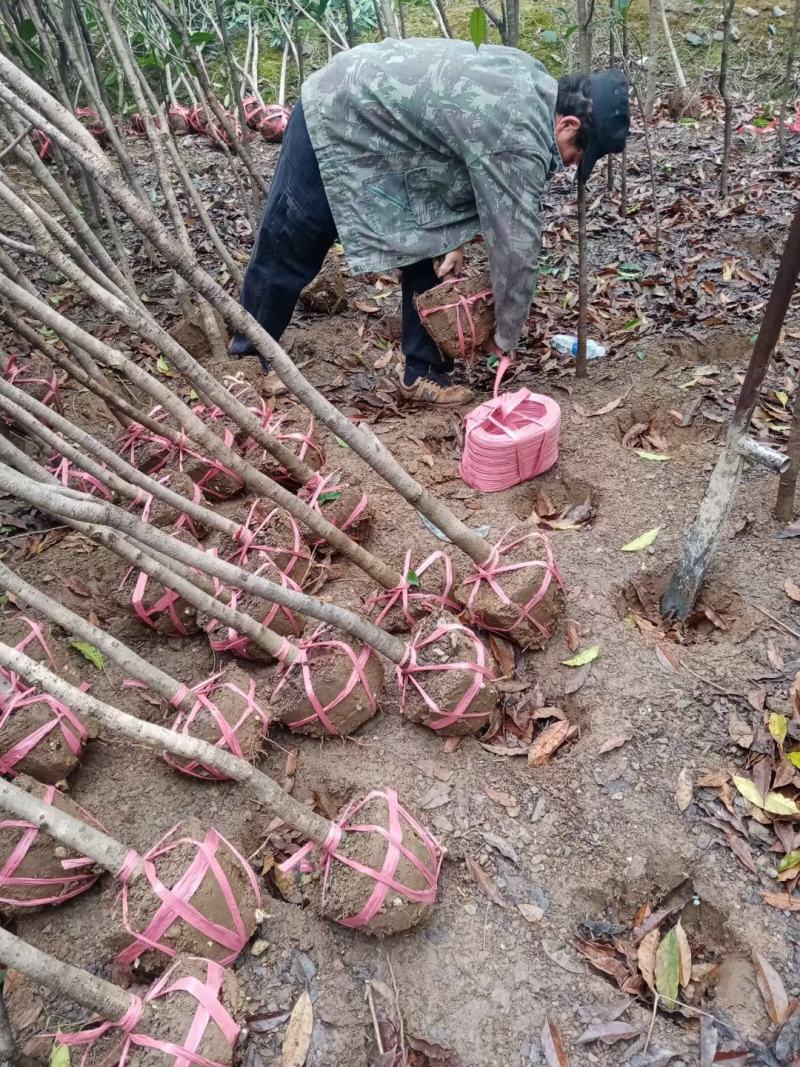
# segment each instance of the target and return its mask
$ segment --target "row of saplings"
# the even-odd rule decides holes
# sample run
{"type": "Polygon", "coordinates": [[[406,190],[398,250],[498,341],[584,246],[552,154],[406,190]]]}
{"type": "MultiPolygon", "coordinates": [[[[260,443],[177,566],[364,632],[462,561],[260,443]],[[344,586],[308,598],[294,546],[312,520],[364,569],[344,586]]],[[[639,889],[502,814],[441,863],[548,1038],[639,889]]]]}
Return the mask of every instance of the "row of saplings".
{"type": "MultiPolygon", "coordinates": [[[[60,988],[116,1025],[70,1036],[69,1041],[90,1041],[92,1058],[123,1052],[135,1060],[152,1049],[188,1049],[187,1056],[229,1064],[238,1029],[228,1010],[234,978],[218,968],[233,963],[255,930],[260,889],[239,851],[213,829],[188,824],[141,855],[108,836],[94,817],[54,788],[76,768],[88,740],[87,715],[107,731],[160,751],[181,772],[220,781],[235,780],[310,842],[287,860],[286,868],[317,869],[319,905],[324,914],[345,925],[384,935],[406,930],[421,920],[434,902],[443,849],[388,789],[352,802],[334,823],[297,802],[253,765],[272,716],[304,734],[349,734],[374,714],[385,675],[375,649],[395,664],[404,715],[443,734],[475,732],[485,726],[497,708],[497,666],[480,637],[449,613],[467,605],[470,622],[499,630],[529,648],[547,638],[561,609],[561,584],[548,542],[534,532],[507,538],[490,565],[458,582],[450,558],[439,551],[412,570],[408,558],[400,583],[376,596],[379,626],[300,592],[303,580],[314,570],[315,535],[269,505],[207,507],[206,496],[229,499],[242,489],[225,466],[135,430],[128,430],[128,456],[152,493],[126,511],[105,499],[108,490],[98,479],[94,499],[67,494],[54,506],[40,484],[20,474],[5,476],[3,488],[70,521],[97,522],[112,550],[135,541],[185,566],[165,573],[146,556],[133,582],[132,609],[143,622],[173,636],[205,630],[213,647],[247,662],[211,680],[175,679],[0,565],[0,584],[36,614],[16,616],[16,637],[1,646],[0,771],[15,781],[0,781],[0,805],[11,817],[0,825],[0,901],[5,914],[58,903],[89,889],[105,871],[112,879],[106,891],[116,963],[152,976],[177,955],[176,967],[157,980],[143,1003],[122,990],[82,973],[58,985],[63,972],[57,965],[36,969],[35,951],[3,932],[0,955],[6,962],[60,988]],[[126,715],[82,691],[64,679],[54,633],[41,618],[90,643],[176,710],[172,730],[126,715]],[[306,616],[330,623],[338,630],[302,638],[306,616]],[[213,544],[199,544],[211,530],[213,544]],[[542,558],[530,560],[534,545],[542,558]]],[[[311,426],[286,434],[301,456],[324,460],[311,426]]],[[[364,531],[367,501],[360,497],[338,516],[340,524],[364,531]]],[[[318,478],[316,508],[341,502],[344,491],[318,478]]],[[[115,465],[122,472],[128,463],[118,449],[115,465]]]]}

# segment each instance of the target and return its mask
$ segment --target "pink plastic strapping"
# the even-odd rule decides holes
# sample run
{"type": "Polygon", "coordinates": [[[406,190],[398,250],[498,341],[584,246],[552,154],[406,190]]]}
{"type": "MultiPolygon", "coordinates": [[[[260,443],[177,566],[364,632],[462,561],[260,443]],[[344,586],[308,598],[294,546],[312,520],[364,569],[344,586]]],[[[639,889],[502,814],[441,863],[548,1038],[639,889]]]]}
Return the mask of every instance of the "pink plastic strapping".
{"type": "Polygon", "coordinates": [[[86,107],[80,107],[75,109],[75,114],[90,133],[98,140],[103,140],[107,135],[107,130],[98,112],[92,108],[86,107]]]}
{"type": "Polygon", "coordinates": [[[176,920],[181,919],[213,943],[227,950],[221,964],[229,965],[237,958],[247,941],[249,935],[227,876],[215,854],[223,846],[237,862],[248,878],[256,904],[260,907],[260,894],[257,881],[251,867],[233,845],[214,829],[209,829],[202,842],[186,837],[175,837],[181,826],[175,826],[141,858],[131,851],[117,877],[123,883],[121,892],[123,921],[126,929],[135,940],[115,958],[120,966],[130,966],[147,950],[154,949],[172,958],[176,951],[161,941],[176,920]],[[139,932],[132,929],[128,920],[128,879],[139,861],[154,893],[161,903],[144,931],[139,932]],[[213,875],[230,915],[231,927],[215,923],[202,914],[190,901],[208,874],[213,875]],[[197,854],[172,888],[165,886],[158,877],[154,861],[183,845],[191,845],[197,854]]]}
{"type": "MultiPolygon", "coordinates": [[[[51,733],[59,731],[68,748],[77,758],[81,757],[88,734],[82,723],[71,709],[50,695],[32,688],[22,691],[12,690],[0,697],[0,738],[3,729],[13,714],[43,705],[52,717],[20,741],[0,754],[0,773],[14,776],[18,773],[17,766],[51,733]]],[[[87,688],[85,682],[80,689],[87,688]]]]}
{"type": "Polygon", "coordinates": [[[464,448],[459,468],[461,476],[468,485],[482,492],[501,491],[531,479],[551,468],[557,462],[561,414],[559,405],[551,398],[523,389],[493,398],[480,405],[466,416],[464,448]]]}
{"type": "Polygon", "coordinates": [[[351,802],[339,818],[332,824],[325,842],[320,845],[311,841],[278,866],[284,873],[295,868],[309,869],[307,857],[315,850],[320,850],[316,866],[323,871],[323,898],[326,893],[333,861],[339,862],[376,882],[373,890],[365,905],[356,915],[343,917],[337,920],[341,925],[351,928],[364,928],[382,909],[390,890],[414,903],[430,905],[435,902],[439,875],[445,851],[433,835],[399,804],[397,793],[393,789],[371,791],[361,800],[351,802]],[[338,851],[343,833],[376,833],[386,840],[387,848],[382,868],[377,870],[361,863],[338,851]],[[374,799],[382,799],[386,801],[389,827],[352,823],[352,817],[374,799]],[[426,888],[415,890],[396,880],[396,872],[402,858],[421,874],[426,888]],[[403,843],[404,824],[416,834],[427,850],[427,860],[422,860],[403,843]]]}
{"type": "Polygon", "coordinates": [[[412,573],[411,562],[411,551],[406,554],[403,570],[403,579],[398,586],[374,595],[366,601],[366,607],[372,607],[379,604],[384,605],[375,621],[379,626],[394,607],[399,606],[408,625],[412,628],[419,619],[419,613],[416,617],[410,613],[410,602],[421,603],[426,615],[436,608],[443,608],[457,612],[461,610],[460,606],[451,596],[454,584],[452,561],[443,551],[435,551],[413,570],[419,580],[436,563],[441,562],[444,574],[444,588],[441,594],[426,592],[419,589],[419,582],[412,585],[408,577],[412,573]]]}
{"type": "Polygon", "coordinates": [[[16,353],[12,353],[9,357],[3,372],[5,379],[11,384],[21,388],[32,385],[41,385],[45,387],[45,394],[39,398],[39,402],[47,406],[53,405],[60,407],[60,389],[62,382],[55,367],[48,378],[32,377],[25,367],[20,365],[16,353]]]}
{"type": "Polygon", "coordinates": [[[96,495],[106,499],[111,499],[112,494],[101,481],[86,471],[73,464],[70,460],[55,453],[53,463],[47,468],[49,473],[55,476],[65,487],[72,488],[91,495],[96,495]]]}
{"type": "Polygon", "coordinates": [[[239,528],[234,536],[239,548],[229,557],[227,561],[246,569],[251,552],[266,557],[268,561],[272,562],[278,571],[288,578],[301,558],[310,562],[311,557],[303,542],[299,527],[293,517],[288,513],[277,507],[271,509],[262,520],[253,527],[252,523],[260,501],[256,500],[251,506],[244,523],[239,528]],[[287,545],[275,546],[259,542],[258,537],[269,525],[276,516],[289,522],[292,540],[291,546],[287,545]],[[291,557],[282,568],[275,562],[276,558],[284,555],[291,557]]]}
{"type": "Polygon", "coordinates": [[[404,711],[409,683],[416,690],[430,711],[437,718],[425,724],[435,731],[441,730],[457,722],[472,718],[486,718],[486,711],[470,712],[470,706],[488,678],[493,679],[493,673],[487,665],[488,655],[485,645],[473,631],[457,623],[441,625],[424,638],[417,636],[407,645],[403,662],[395,668],[401,691],[401,715],[404,711]],[[454,708],[443,708],[428,694],[418,676],[428,673],[438,673],[444,671],[461,671],[471,676],[470,684],[454,708]],[[419,663],[418,654],[422,649],[434,644],[447,634],[456,631],[464,634],[473,644],[475,659],[469,662],[445,662],[419,663]]]}
{"type": "MultiPolygon", "coordinates": [[[[431,308],[418,308],[419,318],[424,322],[425,318],[438,312],[456,309],[456,326],[459,345],[459,356],[463,359],[471,359],[475,355],[477,347],[477,337],[475,325],[472,313],[472,307],[477,301],[493,296],[492,289],[487,289],[467,296],[459,294],[444,304],[431,308]],[[469,348],[465,332],[465,325],[469,332],[469,348]]],[[[442,289],[446,289],[451,298],[454,291],[454,287],[460,283],[469,280],[466,278],[452,278],[434,287],[430,292],[436,292],[442,289]]]]}
{"type": "MultiPolygon", "coordinates": [[[[86,857],[75,857],[59,861],[65,874],[60,877],[23,877],[16,873],[39,835],[41,828],[23,819],[7,819],[0,822],[0,831],[20,830],[19,840],[0,869],[0,893],[16,887],[23,888],[40,887],[45,894],[34,898],[19,899],[0,895],[0,903],[17,908],[27,908],[58,904],[84,892],[93,886],[101,875],[93,870],[94,861],[86,857]],[[57,887],[57,892],[50,892],[57,887]]],[[[105,827],[87,811],[76,805],[84,821],[107,833],[105,827]]],[[[60,795],[54,786],[48,786],[43,793],[42,802],[51,806],[56,795],[60,795]]]]}
{"type": "MultiPolygon", "coordinates": [[[[52,670],[57,673],[58,669],[44,636],[42,624],[26,616],[22,616],[20,621],[24,622],[28,627],[28,633],[15,645],[15,651],[31,655],[27,650],[31,642],[35,642],[44,654],[52,670]]],[[[4,678],[8,682],[12,689],[30,691],[20,675],[16,674],[12,669],[0,665],[0,678],[4,678]]],[[[2,704],[2,697],[0,697],[0,704],[2,704]]]]}
{"type": "Polygon", "coordinates": [[[274,104],[265,106],[259,129],[264,139],[274,143],[282,140],[291,113],[291,109],[282,105],[274,104]]]}
{"type": "Polygon", "coordinates": [[[554,580],[563,589],[563,581],[548,538],[542,533],[530,532],[510,541],[508,533],[493,548],[489,558],[484,564],[475,564],[473,573],[465,579],[463,584],[472,586],[465,609],[471,622],[500,634],[511,635],[525,619],[547,639],[550,635],[549,630],[530,613],[541,602],[554,580]],[[482,582],[486,582],[501,602],[507,605],[513,605],[518,611],[518,617],[510,627],[491,627],[475,609],[474,604],[482,582]],[[542,571],[542,580],[538,589],[526,604],[520,605],[513,603],[497,579],[504,574],[526,569],[542,571]],[[539,541],[544,551],[544,560],[529,560],[517,563],[503,564],[501,557],[527,541],[539,541]]]}
{"type": "MultiPolygon", "coordinates": [[[[240,635],[233,627],[226,627],[216,619],[212,619],[205,628],[211,649],[216,652],[228,652],[248,659],[251,639],[244,635],[240,635]]],[[[280,616],[287,624],[291,632],[298,636],[303,632],[303,625],[290,608],[271,602],[266,614],[258,621],[263,627],[271,628],[276,618],[280,616]]],[[[293,591],[299,591],[299,586],[278,569],[269,558],[252,573],[258,576],[269,570],[268,578],[276,584],[293,591]]],[[[230,591],[229,602],[230,607],[236,609],[244,593],[239,588],[230,591]]],[[[219,597],[227,588],[217,578],[213,578],[215,596],[219,597]]]]}
{"type": "Polygon", "coordinates": [[[313,710],[312,714],[303,719],[286,725],[294,731],[319,721],[329,735],[338,736],[339,732],[329,718],[329,713],[354,691],[359,682],[374,712],[378,703],[364,671],[371,654],[369,646],[364,646],[359,654],[347,643],[337,640],[322,640],[318,637],[325,629],[320,627],[310,638],[298,642],[300,656],[287,666],[273,693],[273,704],[293,671],[300,670],[306,695],[313,710]],[[340,693],[323,706],[314,689],[310,666],[316,658],[333,649],[343,654],[350,660],[352,668],[347,680],[340,693]]]}
{"type": "Polygon", "coordinates": [[[155,629],[156,623],[166,618],[169,622],[173,634],[179,636],[187,636],[189,632],[176,610],[176,606],[181,599],[179,594],[173,590],[165,589],[160,597],[147,609],[144,605],[144,596],[151,578],[145,571],[139,571],[131,599],[134,614],[148,627],[155,629]]]}
{"type": "Polygon", "coordinates": [[[148,989],[143,1001],[132,993],[129,1008],[118,1022],[105,1021],[89,1029],[74,1033],[57,1035],[58,1043],[67,1046],[88,1046],[81,1059],[81,1067],[88,1061],[93,1044],[111,1030],[119,1030],[125,1037],[116,1067],[124,1067],[133,1047],[151,1049],[173,1059],[172,1067],[225,1067],[220,1062],[210,1060],[198,1053],[210,1021],[215,1024],[232,1050],[240,1034],[239,1026],[219,999],[226,971],[214,961],[201,960],[206,972],[205,982],[189,975],[173,980],[173,974],[178,964],[174,964],[148,989]],[[185,1038],[181,1044],[157,1039],[137,1031],[145,1004],[178,992],[188,994],[198,1003],[185,1038]]]}
{"type": "MultiPolygon", "coordinates": [[[[246,760],[239,741],[238,733],[251,718],[255,717],[259,720],[263,736],[267,735],[270,718],[255,700],[256,690],[255,682],[250,678],[247,693],[232,682],[221,681],[224,672],[219,672],[195,686],[191,691],[197,696],[193,706],[187,711],[179,710],[172,727],[173,731],[192,737],[192,727],[203,710],[209,714],[221,733],[214,746],[246,760]],[[212,697],[219,689],[225,689],[238,695],[243,703],[243,711],[235,723],[229,723],[220,711],[212,697]]],[[[196,760],[185,762],[170,753],[165,753],[164,757],[167,762],[181,772],[197,778],[219,781],[227,780],[229,776],[196,760]]],[[[180,687],[170,702],[180,704],[188,693],[184,687],[180,687]]]]}

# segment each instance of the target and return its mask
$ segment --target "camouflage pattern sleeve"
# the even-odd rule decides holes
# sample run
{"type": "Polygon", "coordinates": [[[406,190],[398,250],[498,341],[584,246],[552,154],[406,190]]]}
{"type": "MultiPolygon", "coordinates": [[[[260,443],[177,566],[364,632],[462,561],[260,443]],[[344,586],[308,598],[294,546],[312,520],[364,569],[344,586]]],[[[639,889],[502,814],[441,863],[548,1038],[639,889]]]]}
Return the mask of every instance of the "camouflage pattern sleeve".
{"type": "Polygon", "coordinates": [[[495,344],[505,353],[516,348],[528,317],[537,284],[541,231],[540,199],[549,172],[540,154],[506,150],[471,161],[469,170],[489,260],[496,315],[495,344]]]}

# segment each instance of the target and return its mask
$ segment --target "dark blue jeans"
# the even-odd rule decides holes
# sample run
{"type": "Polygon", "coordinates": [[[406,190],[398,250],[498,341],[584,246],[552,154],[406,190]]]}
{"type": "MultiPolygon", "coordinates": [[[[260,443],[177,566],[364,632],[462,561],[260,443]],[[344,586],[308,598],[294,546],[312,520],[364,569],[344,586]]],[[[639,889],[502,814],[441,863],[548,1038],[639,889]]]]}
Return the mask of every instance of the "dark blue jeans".
{"type": "MultiPolygon", "coordinates": [[[[241,304],[276,341],[280,339],[290,321],[302,289],[314,279],[321,269],[326,255],[337,238],[336,229],[303,113],[302,104],[298,101],[288,123],[264,214],[242,287],[241,304]]],[[[453,361],[443,357],[422,324],[413,302],[414,295],[428,290],[438,282],[431,259],[402,268],[402,349],[406,360],[405,381],[408,385],[421,376],[439,378],[453,368],[453,361]]],[[[229,351],[235,357],[255,354],[251,344],[242,335],[234,335],[229,351]]],[[[270,370],[265,360],[260,357],[265,370],[270,370]]]]}

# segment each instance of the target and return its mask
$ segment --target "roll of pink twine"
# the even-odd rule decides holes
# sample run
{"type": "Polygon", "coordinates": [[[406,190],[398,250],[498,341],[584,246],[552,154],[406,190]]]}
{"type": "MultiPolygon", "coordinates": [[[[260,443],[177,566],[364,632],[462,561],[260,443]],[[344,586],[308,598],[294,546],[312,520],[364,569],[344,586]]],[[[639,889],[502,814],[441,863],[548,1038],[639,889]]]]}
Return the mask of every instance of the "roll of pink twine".
{"type": "Polygon", "coordinates": [[[492,398],[476,408],[465,417],[466,428],[463,453],[460,463],[460,476],[471,487],[483,492],[501,491],[531,479],[548,470],[557,461],[560,426],[560,406],[552,399],[524,388],[515,392],[492,398]]]}

